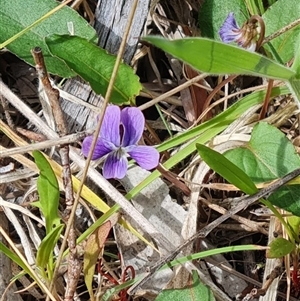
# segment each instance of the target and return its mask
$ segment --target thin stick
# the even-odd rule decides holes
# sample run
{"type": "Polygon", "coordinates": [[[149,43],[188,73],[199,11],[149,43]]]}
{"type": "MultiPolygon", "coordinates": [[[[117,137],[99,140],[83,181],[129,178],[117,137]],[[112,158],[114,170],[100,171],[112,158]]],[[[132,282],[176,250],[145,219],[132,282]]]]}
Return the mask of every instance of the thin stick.
{"type": "Polygon", "coordinates": [[[269,79],[266,93],[263,104],[262,108],[260,112],[259,119],[260,120],[264,119],[267,112],[268,107],[270,100],[271,93],[272,91],[274,81],[273,79],[269,79]]]}
{"type": "Polygon", "coordinates": [[[95,131],[91,130],[87,130],[85,131],[84,131],[58,138],[54,139],[47,140],[45,141],[27,145],[26,146],[16,147],[1,151],[0,156],[0,158],[7,157],[18,154],[22,154],[30,152],[34,150],[40,150],[49,148],[54,146],[58,146],[64,144],[68,144],[80,141],[86,137],[86,136],[90,135],[95,131]]]}
{"type": "Polygon", "coordinates": [[[228,83],[234,80],[237,76],[238,75],[232,75],[222,81],[221,83],[217,85],[209,95],[205,101],[204,105],[203,106],[204,111],[202,113],[197,119],[194,123],[194,125],[197,125],[198,122],[202,120],[208,111],[205,110],[209,107],[211,101],[216,94],[220,91],[220,89],[228,83]]]}
{"type": "MultiPolygon", "coordinates": [[[[77,253],[76,242],[76,236],[74,224],[75,215],[69,220],[69,214],[73,207],[74,201],[74,197],[72,179],[72,175],[70,166],[69,149],[68,143],[59,147],[59,151],[63,168],[63,175],[62,175],[65,192],[65,200],[66,208],[64,214],[66,219],[70,225],[70,232],[64,236],[68,238],[68,243],[70,251],[70,254],[68,258],[68,276],[67,287],[65,293],[65,301],[72,301],[80,275],[82,263],[77,253]]],[[[52,112],[59,135],[63,136],[67,135],[67,127],[64,118],[63,112],[60,106],[59,99],[59,92],[57,89],[53,88],[49,79],[44,60],[41,48],[37,47],[32,50],[32,54],[35,60],[37,73],[40,81],[41,87],[44,91],[52,110],[52,112]]]]}
{"type": "Polygon", "coordinates": [[[207,77],[209,74],[204,73],[202,74],[197,76],[191,79],[177,87],[163,94],[144,104],[138,107],[141,110],[145,110],[145,109],[150,107],[161,101],[162,101],[173,95],[190,86],[207,77]]]}

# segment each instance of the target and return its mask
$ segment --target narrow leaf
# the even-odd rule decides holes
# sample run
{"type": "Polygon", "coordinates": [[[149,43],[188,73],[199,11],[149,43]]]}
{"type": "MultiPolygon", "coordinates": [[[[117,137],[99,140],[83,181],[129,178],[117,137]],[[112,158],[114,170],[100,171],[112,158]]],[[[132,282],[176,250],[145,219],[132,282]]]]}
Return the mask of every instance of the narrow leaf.
{"type": "Polygon", "coordinates": [[[27,273],[34,278],[35,278],[34,275],[32,275],[30,271],[21,259],[12,251],[0,241],[0,251],[3,253],[15,263],[19,266],[27,273]]]}
{"type": "MultiPolygon", "coordinates": [[[[48,35],[53,34],[70,34],[68,27],[68,22],[72,23],[75,34],[92,41],[96,43],[97,39],[95,30],[74,10],[66,6],[33,28],[28,32],[5,47],[30,64],[34,65],[33,59],[30,53],[31,49],[37,46],[42,48],[47,68],[50,73],[56,74],[62,77],[71,77],[77,75],[72,71],[60,60],[51,56],[43,39],[48,35]]],[[[0,43],[7,40],[36,21],[58,5],[59,2],[52,0],[14,0],[13,2],[9,0],[1,0],[0,11],[0,43]]]]}
{"type": "MultiPolygon", "coordinates": [[[[94,44],[80,37],[64,35],[53,35],[46,38],[46,42],[52,54],[64,60],[67,65],[89,83],[95,92],[104,96],[106,92],[112,73],[116,59],[116,57],[107,53],[106,50],[100,48],[94,44]]],[[[111,96],[111,102],[118,104],[133,102],[136,95],[138,95],[141,89],[141,85],[138,78],[127,64],[121,64],[119,68],[117,77],[114,85],[114,89],[111,96]]]]}
{"type": "Polygon", "coordinates": [[[164,265],[161,269],[172,267],[194,260],[202,259],[206,257],[222,254],[231,252],[244,251],[251,251],[264,250],[268,247],[255,245],[251,244],[253,245],[244,245],[234,246],[224,247],[213,249],[202,251],[198,253],[190,254],[187,256],[177,258],[174,260],[164,265]]]}
{"type": "Polygon", "coordinates": [[[196,147],[200,156],[210,167],[212,169],[220,175],[230,183],[234,185],[247,194],[251,195],[257,192],[258,190],[254,184],[249,176],[241,169],[234,164],[223,155],[205,146],[206,145],[196,144],[196,147]]]}
{"type": "Polygon", "coordinates": [[[292,79],[288,82],[287,81],[287,86],[288,86],[291,92],[294,97],[296,102],[297,102],[298,108],[300,107],[300,74],[296,77],[292,79]],[[297,78],[298,76],[298,80],[297,78]]]}
{"type": "Polygon", "coordinates": [[[53,268],[52,263],[53,265],[53,254],[54,248],[56,244],[60,237],[60,235],[63,229],[63,225],[61,224],[55,228],[46,236],[45,236],[40,245],[37,252],[36,263],[39,268],[43,270],[47,270],[50,276],[52,273],[51,268],[53,268]]]}
{"type": "Polygon", "coordinates": [[[37,184],[39,196],[39,206],[42,211],[44,216],[46,220],[46,233],[49,234],[56,225],[57,227],[60,223],[60,218],[58,214],[59,196],[59,188],[57,180],[55,175],[49,163],[42,153],[38,151],[34,151],[33,154],[36,163],[40,171],[39,179],[37,180],[37,184]]]}
{"type": "Polygon", "coordinates": [[[235,46],[229,45],[216,41],[203,38],[186,38],[171,41],[160,37],[153,36],[149,36],[144,38],[145,41],[149,42],[200,71],[212,74],[238,74],[251,75],[284,80],[288,80],[294,76],[295,72],[259,54],[250,52],[235,46]]]}

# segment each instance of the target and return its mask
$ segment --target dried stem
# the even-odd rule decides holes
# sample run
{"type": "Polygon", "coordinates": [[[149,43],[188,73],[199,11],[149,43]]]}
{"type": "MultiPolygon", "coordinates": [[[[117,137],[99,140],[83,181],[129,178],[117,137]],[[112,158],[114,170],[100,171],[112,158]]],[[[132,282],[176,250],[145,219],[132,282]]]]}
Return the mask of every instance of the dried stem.
{"type": "MultiPolygon", "coordinates": [[[[68,243],[70,251],[70,254],[68,258],[68,278],[66,291],[64,300],[69,301],[73,300],[74,293],[75,293],[81,270],[81,262],[78,257],[76,245],[76,235],[74,227],[75,214],[70,220],[69,218],[74,202],[74,198],[69,153],[69,146],[65,144],[59,147],[59,151],[61,158],[63,170],[62,178],[65,191],[66,207],[64,214],[66,219],[71,225],[69,233],[65,235],[68,239],[68,243]]],[[[59,91],[53,88],[50,82],[47,72],[41,48],[36,47],[31,51],[35,61],[37,73],[43,89],[50,104],[59,136],[63,136],[67,135],[67,128],[65,123],[64,116],[59,101],[59,91]]]]}
{"type": "MultiPolygon", "coordinates": [[[[38,150],[50,148],[50,147],[64,144],[68,144],[73,143],[77,141],[80,141],[87,136],[92,134],[92,130],[88,130],[84,131],[73,134],[68,135],[60,138],[52,139],[41,142],[36,143],[25,146],[17,147],[8,149],[4,151],[1,151],[0,156],[0,158],[4,157],[8,157],[16,154],[20,154],[27,153],[34,150],[38,150]]],[[[24,130],[23,128],[22,131],[24,130]]]]}
{"type": "Polygon", "coordinates": [[[256,47],[255,51],[258,51],[262,44],[265,36],[265,24],[263,20],[260,16],[256,15],[254,15],[249,19],[249,23],[256,23],[258,22],[260,26],[260,33],[258,41],[256,43],[256,47]]]}
{"type": "Polygon", "coordinates": [[[267,111],[268,105],[270,101],[270,98],[273,86],[274,80],[269,78],[268,85],[264,101],[259,117],[259,120],[261,120],[266,117],[265,116],[267,111]]]}
{"type": "MultiPolygon", "coordinates": [[[[162,94],[148,102],[138,107],[140,110],[144,110],[150,107],[159,102],[164,100],[173,95],[190,86],[194,84],[207,77],[210,74],[204,73],[203,73],[189,80],[175,88],[163,94],[162,94]]],[[[151,96],[151,92],[148,91],[148,92],[151,96]]],[[[176,102],[175,105],[177,105],[176,102]]]]}
{"type": "Polygon", "coordinates": [[[7,102],[4,98],[3,95],[0,95],[0,99],[5,115],[8,125],[13,129],[15,128],[14,124],[9,112],[9,107],[7,102]]]}

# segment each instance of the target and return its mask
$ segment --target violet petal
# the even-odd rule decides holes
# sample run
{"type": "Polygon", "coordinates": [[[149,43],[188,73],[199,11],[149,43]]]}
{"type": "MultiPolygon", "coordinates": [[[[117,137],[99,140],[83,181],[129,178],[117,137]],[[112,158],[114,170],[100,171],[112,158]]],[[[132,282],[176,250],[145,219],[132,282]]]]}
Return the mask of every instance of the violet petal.
{"type": "Polygon", "coordinates": [[[137,144],[141,137],[143,133],[144,129],[145,119],[140,109],[133,107],[127,107],[122,110],[121,115],[121,122],[124,126],[124,133],[122,142],[122,146],[124,146],[124,147],[137,144]]]}
{"type": "Polygon", "coordinates": [[[113,178],[118,179],[122,179],[126,175],[128,163],[126,156],[123,156],[119,157],[117,153],[118,152],[111,152],[107,157],[104,163],[103,168],[103,176],[107,179],[113,178]]]}
{"type": "Polygon", "coordinates": [[[143,168],[147,170],[153,169],[154,168],[158,165],[159,161],[159,153],[154,147],[148,146],[142,146],[138,145],[128,152],[128,153],[132,159],[134,159],[137,163],[139,165],[143,168]]]}
{"type": "Polygon", "coordinates": [[[227,17],[220,29],[219,32],[221,39],[224,43],[229,43],[233,41],[235,41],[240,38],[241,34],[239,26],[238,26],[234,17],[234,15],[231,11],[227,17]]]}
{"type": "MultiPolygon", "coordinates": [[[[104,142],[100,137],[97,141],[92,157],[92,160],[95,160],[100,158],[106,155],[107,154],[112,150],[109,144],[104,142]]],[[[93,136],[88,136],[83,140],[82,145],[82,152],[85,157],[87,157],[89,153],[93,140],[93,136]]]]}
{"type": "Polygon", "coordinates": [[[116,146],[120,146],[120,121],[121,111],[119,107],[115,105],[109,105],[106,109],[101,127],[100,133],[100,137],[112,143],[116,146]]]}

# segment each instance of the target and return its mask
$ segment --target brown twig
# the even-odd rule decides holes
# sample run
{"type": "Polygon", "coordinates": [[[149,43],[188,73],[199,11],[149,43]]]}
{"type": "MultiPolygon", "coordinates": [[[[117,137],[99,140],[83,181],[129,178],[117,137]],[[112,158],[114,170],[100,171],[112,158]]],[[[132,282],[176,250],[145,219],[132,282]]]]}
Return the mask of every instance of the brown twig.
{"type": "MultiPolygon", "coordinates": [[[[53,115],[59,136],[63,136],[67,135],[67,129],[61,107],[59,101],[59,91],[53,88],[50,82],[47,72],[41,48],[37,47],[32,50],[32,54],[35,60],[37,73],[40,81],[41,87],[44,91],[52,110],[53,115]]],[[[80,275],[81,269],[81,262],[78,257],[76,245],[76,235],[74,227],[74,216],[69,222],[72,224],[71,229],[67,236],[70,253],[68,260],[68,278],[64,301],[72,301],[80,275]]],[[[61,158],[63,169],[63,173],[62,177],[65,191],[66,204],[65,215],[66,220],[68,220],[74,203],[74,198],[69,153],[69,146],[66,144],[60,146],[59,151],[61,158]]]]}
{"type": "Polygon", "coordinates": [[[238,76],[236,75],[232,75],[222,81],[220,84],[218,84],[208,96],[203,106],[203,110],[202,114],[198,117],[194,124],[195,125],[202,120],[207,112],[207,110],[206,110],[209,106],[213,98],[220,90],[224,85],[230,82],[236,78],[238,76]]]}
{"type": "MultiPolygon", "coordinates": [[[[41,142],[47,140],[47,137],[45,135],[38,133],[25,129],[18,127],[17,126],[16,131],[19,133],[30,140],[35,141],[41,142]]],[[[1,153],[0,155],[1,157],[1,153]]]]}
{"type": "Polygon", "coordinates": [[[172,173],[172,172],[164,168],[162,164],[159,164],[156,169],[161,173],[163,177],[164,177],[168,180],[178,188],[187,196],[189,196],[191,192],[192,191],[188,188],[186,184],[178,179],[177,175],[172,173]]]}
{"type": "Polygon", "coordinates": [[[260,120],[264,119],[266,115],[269,103],[274,81],[273,79],[269,79],[266,93],[263,104],[262,108],[260,112],[259,119],[260,120]]]}
{"type": "MultiPolygon", "coordinates": [[[[53,146],[58,146],[60,145],[73,143],[79,141],[83,139],[87,136],[92,134],[92,130],[88,130],[84,131],[72,134],[59,138],[47,140],[40,142],[19,147],[12,148],[5,150],[1,151],[0,156],[0,158],[4,157],[8,157],[13,155],[26,153],[30,152],[34,150],[38,150],[45,149],[49,148],[53,146]]],[[[21,132],[24,136],[24,129],[23,128],[21,132]]],[[[19,128],[16,129],[19,131],[19,128]]]]}

